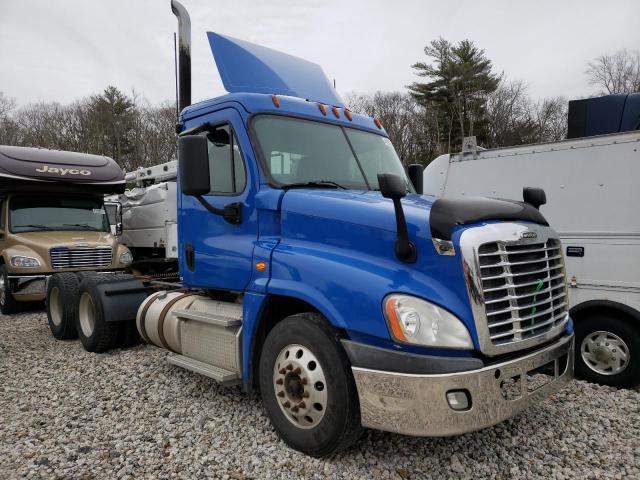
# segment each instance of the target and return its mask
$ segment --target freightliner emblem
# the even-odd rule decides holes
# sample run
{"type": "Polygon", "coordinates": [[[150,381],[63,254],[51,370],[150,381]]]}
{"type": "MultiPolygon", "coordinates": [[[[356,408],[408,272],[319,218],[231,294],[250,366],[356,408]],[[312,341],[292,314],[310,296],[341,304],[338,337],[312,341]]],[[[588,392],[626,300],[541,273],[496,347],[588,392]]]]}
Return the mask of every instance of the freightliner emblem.
{"type": "Polygon", "coordinates": [[[537,233],[533,231],[524,231],[526,232],[522,232],[520,236],[521,239],[536,239],[537,237],[537,233]]]}

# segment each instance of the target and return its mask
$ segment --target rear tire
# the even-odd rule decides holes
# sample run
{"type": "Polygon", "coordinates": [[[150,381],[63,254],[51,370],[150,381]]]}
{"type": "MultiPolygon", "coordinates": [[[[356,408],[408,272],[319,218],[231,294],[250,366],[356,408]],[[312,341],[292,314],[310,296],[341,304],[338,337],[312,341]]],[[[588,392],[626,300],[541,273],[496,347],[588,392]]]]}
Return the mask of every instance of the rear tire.
{"type": "Polygon", "coordinates": [[[575,372],[576,376],[590,382],[622,388],[630,388],[640,384],[640,328],[622,316],[617,317],[606,313],[596,313],[575,322],[576,341],[575,346],[575,372]]]}
{"type": "Polygon", "coordinates": [[[292,448],[315,457],[327,457],[347,448],[358,440],[362,432],[358,395],[348,359],[340,344],[337,334],[323,317],[316,313],[303,313],[288,317],[277,324],[268,335],[263,344],[259,367],[260,389],[264,406],[273,426],[284,442],[292,448]]]}
{"type": "Polygon", "coordinates": [[[63,340],[74,339],[78,337],[76,326],[78,312],[79,290],[79,280],[76,274],[68,272],[54,274],[49,280],[47,287],[46,304],[46,308],[49,326],[53,336],[59,340],[63,340]]]}
{"type": "Polygon", "coordinates": [[[8,315],[16,313],[20,311],[20,304],[14,299],[8,277],[8,273],[5,265],[0,265],[0,312],[5,315],[8,315]]]}
{"type": "Polygon", "coordinates": [[[102,301],[100,292],[96,287],[101,283],[112,281],[112,279],[107,277],[103,278],[96,276],[90,276],[83,279],[80,284],[79,291],[78,313],[77,317],[76,326],[78,336],[85,350],[92,352],[103,352],[116,347],[118,336],[119,327],[118,323],[110,322],[106,322],[104,318],[102,301]]]}

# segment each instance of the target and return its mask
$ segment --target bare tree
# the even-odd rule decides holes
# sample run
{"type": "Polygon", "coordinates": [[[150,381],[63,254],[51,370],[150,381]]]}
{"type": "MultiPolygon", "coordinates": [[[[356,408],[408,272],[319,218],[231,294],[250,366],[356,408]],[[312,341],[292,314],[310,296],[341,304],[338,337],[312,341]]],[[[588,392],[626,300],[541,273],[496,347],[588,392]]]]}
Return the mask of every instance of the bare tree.
{"type": "Polygon", "coordinates": [[[640,91],[640,51],[635,51],[631,52],[625,49],[622,49],[612,54],[602,55],[596,58],[593,62],[589,62],[586,72],[590,84],[600,89],[599,93],[606,94],[614,94],[631,93],[640,91]]]}
{"type": "Polygon", "coordinates": [[[411,95],[398,92],[379,92],[369,95],[351,94],[347,96],[347,104],[351,110],[369,116],[379,118],[383,125],[404,165],[415,163],[427,164],[437,153],[437,131],[435,127],[435,113],[430,109],[418,103],[411,95]]]}

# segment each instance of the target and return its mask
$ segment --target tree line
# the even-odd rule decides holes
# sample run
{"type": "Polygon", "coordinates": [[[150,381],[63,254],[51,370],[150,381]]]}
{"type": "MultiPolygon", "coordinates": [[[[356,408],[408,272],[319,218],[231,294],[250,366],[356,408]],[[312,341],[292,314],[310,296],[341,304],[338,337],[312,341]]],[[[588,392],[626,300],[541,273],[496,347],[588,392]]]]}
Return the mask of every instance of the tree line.
{"type": "Polygon", "coordinates": [[[167,102],[160,105],[151,105],[135,93],[129,96],[110,85],[101,93],[65,105],[55,102],[37,102],[16,109],[15,102],[0,93],[0,145],[32,146],[89,153],[109,156],[127,171],[169,161],[176,158],[176,136],[175,132],[176,114],[175,103],[167,102]]]}
{"type": "MultiPolygon", "coordinates": [[[[497,73],[485,52],[469,39],[454,43],[439,37],[424,48],[426,61],[416,62],[412,67],[418,79],[403,91],[347,95],[346,102],[351,110],[380,119],[404,164],[420,163],[425,165],[440,154],[459,151],[464,137],[475,136],[481,146],[489,148],[561,140],[566,136],[568,99],[561,97],[534,99],[529,95],[525,81],[508,79],[503,72],[497,73]]],[[[175,103],[169,101],[159,105],[151,105],[135,92],[128,95],[109,85],[103,92],[65,105],[55,102],[37,102],[18,108],[13,100],[0,93],[0,144],[40,147],[85,152],[110,156],[127,171],[172,160],[176,157],[175,103]]],[[[640,53],[621,50],[612,54],[599,56],[587,65],[586,74],[588,83],[596,88],[597,94],[628,93],[640,91],[640,53]]]]}

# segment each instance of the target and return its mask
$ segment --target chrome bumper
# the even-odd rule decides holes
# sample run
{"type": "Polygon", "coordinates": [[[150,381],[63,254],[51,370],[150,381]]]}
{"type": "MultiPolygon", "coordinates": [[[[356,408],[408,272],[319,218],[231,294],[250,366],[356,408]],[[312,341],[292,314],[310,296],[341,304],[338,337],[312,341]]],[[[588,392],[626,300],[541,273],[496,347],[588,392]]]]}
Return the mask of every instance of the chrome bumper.
{"type": "Polygon", "coordinates": [[[387,372],[352,367],[359,395],[362,425],[366,427],[416,436],[445,436],[466,433],[494,425],[518,413],[534,403],[541,401],[567,384],[573,376],[573,357],[574,339],[573,335],[564,337],[555,343],[542,349],[519,358],[473,371],[448,374],[422,375],[387,372]],[[471,401],[470,409],[463,411],[452,410],[447,399],[447,392],[466,390],[471,401]],[[532,370],[547,366],[551,369],[553,376],[528,375],[532,370]],[[549,381],[544,386],[537,386],[542,381],[549,381]]]}

